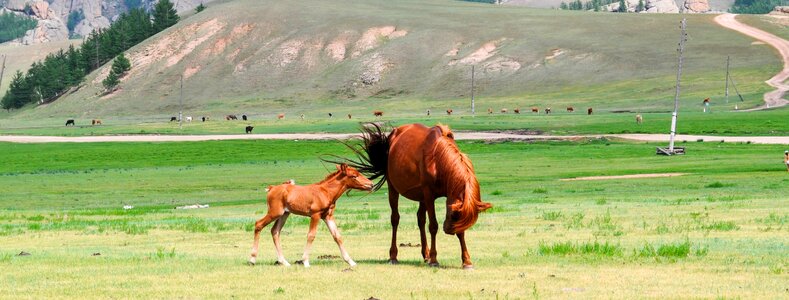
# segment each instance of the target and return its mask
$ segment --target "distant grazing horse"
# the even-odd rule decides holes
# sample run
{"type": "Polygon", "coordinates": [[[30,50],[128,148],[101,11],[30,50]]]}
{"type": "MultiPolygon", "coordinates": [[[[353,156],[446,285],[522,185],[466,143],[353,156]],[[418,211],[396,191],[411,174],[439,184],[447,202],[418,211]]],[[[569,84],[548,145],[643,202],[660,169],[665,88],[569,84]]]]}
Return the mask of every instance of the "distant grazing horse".
{"type": "Polygon", "coordinates": [[[373,111],[374,116],[377,117],[382,117],[383,115],[383,111],[378,110],[374,110],[376,111],[373,111]]]}
{"type": "Polygon", "coordinates": [[[537,113],[539,112],[539,108],[537,107],[532,107],[531,110],[533,113],[537,113]]]}
{"type": "Polygon", "coordinates": [[[278,119],[280,120],[285,118],[285,114],[283,113],[281,113],[277,115],[277,119],[278,119]]]}
{"type": "Polygon", "coordinates": [[[382,178],[376,185],[376,189],[387,183],[391,212],[392,237],[390,249],[390,263],[397,264],[398,246],[396,242],[397,228],[399,224],[398,199],[400,194],[419,203],[417,217],[421,240],[422,256],[430,266],[438,266],[436,246],[436,236],[438,229],[435,208],[435,200],[440,197],[446,197],[446,217],[442,227],[445,234],[456,235],[460,242],[462,263],[465,270],[473,268],[465,241],[465,231],[475,223],[480,212],[490,208],[492,204],[481,201],[479,184],[470,159],[460,151],[454,140],[454,135],[446,125],[440,125],[430,128],[420,124],[411,124],[398,127],[386,134],[378,124],[370,124],[362,128],[362,146],[347,145],[357,154],[357,161],[349,160],[349,164],[370,175],[371,179],[382,178]],[[428,249],[425,231],[426,213],[429,218],[431,239],[428,249]]]}
{"type": "Polygon", "coordinates": [[[173,116],[170,118],[170,122],[172,122],[177,121],[177,117],[173,116]]]}
{"type": "Polygon", "coordinates": [[[551,112],[551,108],[549,107],[547,108],[545,108],[545,114],[550,114],[551,112]]]}
{"type": "Polygon", "coordinates": [[[446,111],[447,115],[452,115],[453,111],[452,109],[447,109],[446,111]]]}
{"type": "Polygon", "coordinates": [[[238,119],[236,115],[227,115],[226,114],[225,119],[229,121],[230,120],[236,120],[238,119]]]}
{"type": "Polygon", "coordinates": [[[502,108],[501,111],[501,113],[507,113],[508,111],[508,109],[504,108],[502,108]]]}
{"type": "Polygon", "coordinates": [[[66,124],[65,122],[65,126],[70,126],[68,125],[75,126],[75,122],[74,119],[67,119],[66,124]]]}
{"type": "Polygon", "coordinates": [[[567,112],[571,112],[570,113],[574,112],[574,108],[571,106],[569,106],[566,108],[567,112]]]}
{"type": "Polygon", "coordinates": [[[488,108],[487,112],[489,113],[487,114],[493,114],[493,109],[492,108],[488,108]]]}
{"type": "Polygon", "coordinates": [[[356,265],[344,248],[342,240],[333,215],[338,198],[349,189],[372,190],[374,184],[354,168],[343,164],[337,166],[337,170],[318,183],[306,186],[299,186],[291,181],[275,186],[270,186],[266,189],[268,210],[266,216],[255,222],[254,239],[249,264],[255,265],[258,252],[260,233],[271,221],[276,221],[271,231],[277,255],[277,262],[286,266],[290,265],[282,253],[280,242],[280,233],[290,213],[310,217],[310,223],[307,242],[302,258],[302,262],[305,267],[310,267],[309,254],[316,235],[318,222],[322,219],[325,223],[338,246],[343,259],[351,266],[356,265]]]}
{"type": "Polygon", "coordinates": [[[245,132],[248,134],[250,134],[252,131],[254,127],[252,126],[246,126],[245,128],[245,132]]]}
{"type": "Polygon", "coordinates": [[[305,119],[305,115],[303,114],[300,115],[301,120],[304,120],[305,119]]]}
{"type": "Polygon", "coordinates": [[[637,125],[638,124],[642,124],[643,122],[643,120],[642,115],[638,114],[637,114],[635,118],[636,118],[637,125]]]}
{"type": "Polygon", "coordinates": [[[93,125],[102,125],[102,121],[99,119],[93,119],[91,123],[93,125]]]}
{"type": "Polygon", "coordinates": [[[593,108],[591,107],[590,106],[587,110],[587,114],[590,115],[594,114],[593,113],[593,108]]]}
{"type": "Polygon", "coordinates": [[[514,111],[515,114],[520,114],[520,109],[519,108],[515,108],[514,111]]]}
{"type": "Polygon", "coordinates": [[[248,119],[247,115],[243,114],[242,116],[242,120],[245,121],[249,120],[248,119]]]}

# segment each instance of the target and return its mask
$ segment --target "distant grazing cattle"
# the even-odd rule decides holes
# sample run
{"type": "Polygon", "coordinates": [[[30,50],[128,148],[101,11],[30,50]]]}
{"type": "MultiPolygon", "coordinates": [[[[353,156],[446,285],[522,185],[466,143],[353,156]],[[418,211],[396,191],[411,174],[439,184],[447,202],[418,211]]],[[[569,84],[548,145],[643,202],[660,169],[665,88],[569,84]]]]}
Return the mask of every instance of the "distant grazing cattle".
{"type": "Polygon", "coordinates": [[[225,116],[226,120],[238,120],[237,116],[235,115],[227,115],[225,116]]]}
{"type": "Polygon", "coordinates": [[[93,125],[102,125],[102,121],[98,119],[93,119],[91,123],[93,125]]]}
{"type": "Polygon", "coordinates": [[[642,124],[643,122],[643,120],[642,115],[638,114],[637,114],[635,118],[636,118],[637,125],[638,124],[642,124]]]}
{"type": "Polygon", "coordinates": [[[285,114],[283,113],[281,113],[277,115],[277,119],[283,119],[285,118],[285,114]]]}
{"type": "Polygon", "coordinates": [[[551,112],[551,108],[547,107],[549,108],[545,108],[545,114],[550,114],[551,112]]]}
{"type": "Polygon", "coordinates": [[[537,107],[532,107],[531,110],[533,113],[537,113],[539,112],[539,108],[537,107]]]}
{"type": "Polygon", "coordinates": [[[192,122],[193,118],[190,116],[188,116],[185,118],[186,122],[192,122]]]}
{"type": "Polygon", "coordinates": [[[567,112],[571,112],[570,113],[574,112],[574,108],[571,106],[569,106],[566,108],[567,112]]]}
{"type": "Polygon", "coordinates": [[[65,126],[70,126],[68,125],[75,126],[75,123],[74,119],[68,119],[65,124],[65,126]]]}
{"type": "Polygon", "coordinates": [[[247,121],[248,119],[247,115],[243,114],[242,116],[242,120],[247,121]]]}
{"type": "Polygon", "coordinates": [[[205,116],[203,116],[202,118],[201,116],[202,122],[207,122],[205,121],[209,120],[209,117],[205,116]]]}
{"type": "Polygon", "coordinates": [[[383,115],[383,111],[378,110],[374,110],[376,111],[373,111],[374,116],[377,117],[382,117],[383,115]]]}
{"type": "Polygon", "coordinates": [[[453,112],[453,110],[451,109],[447,109],[449,110],[446,110],[447,115],[451,115],[453,112]]]}
{"type": "Polygon", "coordinates": [[[507,113],[508,111],[508,109],[504,108],[502,108],[501,111],[501,113],[507,113]]]}
{"type": "Polygon", "coordinates": [[[520,109],[519,108],[515,108],[514,111],[515,114],[520,114],[520,109]]]}
{"type": "Polygon", "coordinates": [[[591,107],[590,106],[587,110],[587,114],[590,115],[594,114],[593,113],[593,108],[591,107]]]}
{"type": "Polygon", "coordinates": [[[430,112],[431,113],[429,108],[428,110],[427,108],[426,112],[427,116],[430,116],[430,112]]]}
{"type": "Polygon", "coordinates": [[[487,112],[489,113],[487,114],[492,114],[493,113],[493,109],[492,108],[488,108],[487,112]]]}
{"type": "Polygon", "coordinates": [[[245,127],[245,131],[247,134],[251,133],[254,127],[252,126],[247,126],[245,127]]]}
{"type": "Polygon", "coordinates": [[[301,120],[304,120],[305,116],[306,115],[302,114],[300,116],[301,120]]]}
{"type": "Polygon", "coordinates": [[[348,119],[352,119],[352,115],[350,113],[347,115],[348,119]]]}
{"type": "Polygon", "coordinates": [[[170,118],[170,122],[172,122],[177,121],[177,117],[173,116],[170,118]]]}
{"type": "Polygon", "coordinates": [[[332,113],[328,113],[329,118],[332,118],[333,116],[333,114],[332,113]]]}

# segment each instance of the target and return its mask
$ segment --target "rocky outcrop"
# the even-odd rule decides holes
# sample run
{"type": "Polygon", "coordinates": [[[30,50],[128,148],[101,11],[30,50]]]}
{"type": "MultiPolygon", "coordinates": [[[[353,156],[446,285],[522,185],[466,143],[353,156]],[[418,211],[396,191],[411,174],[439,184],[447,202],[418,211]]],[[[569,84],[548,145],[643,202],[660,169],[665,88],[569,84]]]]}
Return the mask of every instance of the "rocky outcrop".
{"type": "Polygon", "coordinates": [[[710,6],[708,0],[685,0],[683,7],[685,13],[706,13],[710,11],[710,6]]]}
{"type": "MultiPolygon", "coordinates": [[[[620,4],[618,1],[601,7],[601,11],[616,12],[620,11],[619,10],[620,4]]],[[[625,2],[627,6],[627,12],[636,12],[636,11],[638,7],[639,0],[626,0],[625,2]]]]}
{"type": "Polygon", "coordinates": [[[32,18],[37,20],[37,27],[26,32],[25,36],[18,40],[13,43],[30,44],[43,43],[47,42],[64,40],[68,39],[69,34],[66,25],[50,7],[48,2],[41,0],[32,1],[16,0],[8,0],[5,5],[5,8],[12,13],[27,15],[32,18]],[[31,10],[25,11],[26,6],[31,10]]]}
{"type": "Polygon", "coordinates": [[[646,0],[645,5],[645,13],[679,13],[679,9],[676,3],[672,0],[646,0]]]}
{"type": "Polygon", "coordinates": [[[789,15],[789,6],[776,6],[770,13],[770,14],[777,15],[789,15]]]}

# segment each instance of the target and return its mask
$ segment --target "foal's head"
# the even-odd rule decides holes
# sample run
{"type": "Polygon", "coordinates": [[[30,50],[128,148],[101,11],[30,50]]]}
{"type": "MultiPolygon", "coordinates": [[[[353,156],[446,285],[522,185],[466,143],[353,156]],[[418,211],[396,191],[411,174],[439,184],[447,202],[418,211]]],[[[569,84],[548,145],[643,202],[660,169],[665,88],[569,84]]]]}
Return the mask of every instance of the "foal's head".
{"type": "Polygon", "coordinates": [[[338,175],[337,180],[341,182],[347,186],[352,189],[364,190],[371,191],[373,187],[373,182],[363,175],[356,169],[345,164],[336,165],[338,171],[338,175]]]}

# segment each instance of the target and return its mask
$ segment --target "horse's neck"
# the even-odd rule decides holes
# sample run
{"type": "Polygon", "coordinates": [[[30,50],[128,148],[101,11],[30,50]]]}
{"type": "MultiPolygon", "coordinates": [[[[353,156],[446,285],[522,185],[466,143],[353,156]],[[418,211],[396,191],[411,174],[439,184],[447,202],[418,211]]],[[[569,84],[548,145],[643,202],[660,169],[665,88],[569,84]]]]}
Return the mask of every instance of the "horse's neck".
{"type": "Polygon", "coordinates": [[[333,180],[327,180],[323,182],[314,185],[320,189],[325,190],[329,193],[326,195],[329,196],[332,202],[336,201],[347,189],[346,185],[337,180],[331,179],[333,180]]]}

